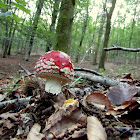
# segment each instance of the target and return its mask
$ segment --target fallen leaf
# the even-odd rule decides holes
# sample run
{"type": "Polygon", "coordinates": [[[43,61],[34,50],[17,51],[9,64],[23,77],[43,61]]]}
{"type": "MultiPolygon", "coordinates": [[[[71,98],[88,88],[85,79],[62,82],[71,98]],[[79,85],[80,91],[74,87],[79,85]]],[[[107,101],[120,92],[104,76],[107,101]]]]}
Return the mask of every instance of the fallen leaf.
{"type": "Polygon", "coordinates": [[[0,101],[2,101],[7,97],[7,93],[3,93],[5,94],[0,94],[0,101]]]}
{"type": "Polygon", "coordinates": [[[17,113],[13,113],[7,112],[2,114],[1,113],[0,118],[5,119],[11,118],[12,120],[17,121],[18,121],[18,118],[19,114],[17,113]]]}
{"type": "Polygon", "coordinates": [[[41,126],[37,123],[35,123],[31,129],[27,137],[27,140],[41,140],[45,135],[41,133],[40,134],[41,126]]]}
{"type": "Polygon", "coordinates": [[[1,121],[0,119],[0,126],[3,126],[9,129],[10,129],[14,126],[13,122],[12,124],[10,120],[6,120],[2,119],[1,121]]]}
{"type": "Polygon", "coordinates": [[[125,73],[122,78],[123,79],[132,79],[133,80],[131,76],[131,73],[125,73]]]}
{"type": "MultiPolygon", "coordinates": [[[[53,138],[59,139],[63,138],[64,135],[71,132],[74,132],[78,127],[85,126],[86,122],[86,116],[81,112],[83,111],[79,110],[76,104],[77,104],[77,100],[70,100],[72,99],[65,101],[64,105],[60,109],[50,116],[48,120],[46,121],[46,125],[44,130],[42,131],[46,134],[47,132],[47,134],[46,138],[48,139],[53,136],[53,138]],[[66,105],[67,104],[69,105],[66,105]]],[[[81,136],[80,134],[79,136],[81,136]]]]}
{"type": "Polygon", "coordinates": [[[87,117],[87,134],[88,140],[107,140],[107,136],[105,131],[102,125],[99,120],[95,117],[93,116],[89,116],[91,117],[87,117]]]}
{"type": "Polygon", "coordinates": [[[107,98],[104,94],[100,93],[93,93],[91,94],[86,97],[86,101],[92,103],[103,105],[105,105],[107,109],[111,108],[111,103],[109,99],[108,100],[108,96],[107,98]]]}
{"type": "Polygon", "coordinates": [[[110,87],[108,91],[107,96],[111,102],[117,105],[121,105],[122,103],[126,101],[130,101],[134,95],[138,92],[138,89],[136,87],[132,86],[128,85],[130,84],[125,83],[118,85],[119,86],[110,87]]]}

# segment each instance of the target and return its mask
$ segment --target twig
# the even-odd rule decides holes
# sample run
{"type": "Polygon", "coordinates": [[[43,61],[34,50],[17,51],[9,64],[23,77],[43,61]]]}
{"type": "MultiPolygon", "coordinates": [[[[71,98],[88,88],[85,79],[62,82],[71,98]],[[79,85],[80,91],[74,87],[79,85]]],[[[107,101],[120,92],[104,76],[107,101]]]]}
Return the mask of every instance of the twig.
{"type": "Polygon", "coordinates": [[[30,72],[23,66],[19,63],[18,66],[24,70],[27,75],[31,75],[34,76],[34,74],[30,72]]]}
{"type": "Polygon", "coordinates": [[[91,70],[86,68],[74,68],[75,71],[81,71],[88,72],[94,74],[98,76],[104,76],[102,75],[96,71],[95,70],[91,70]]]}
{"type": "Polygon", "coordinates": [[[30,97],[22,98],[18,100],[18,99],[11,100],[7,101],[0,102],[0,108],[1,108],[7,105],[8,104],[16,103],[17,102],[22,104],[26,102],[29,102],[31,97],[30,95],[30,97]]]}
{"type": "Polygon", "coordinates": [[[90,47],[86,52],[78,66],[79,67],[81,65],[85,58],[87,54],[92,47],[90,47]]]}

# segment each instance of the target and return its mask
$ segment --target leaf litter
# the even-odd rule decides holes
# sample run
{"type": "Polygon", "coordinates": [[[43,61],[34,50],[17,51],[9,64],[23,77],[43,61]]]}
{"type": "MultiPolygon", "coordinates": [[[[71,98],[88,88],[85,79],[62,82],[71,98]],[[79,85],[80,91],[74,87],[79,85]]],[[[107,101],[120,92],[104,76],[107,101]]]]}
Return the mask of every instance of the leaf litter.
{"type": "MultiPolygon", "coordinates": [[[[102,84],[94,82],[80,78],[80,81],[77,80],[74,84],[64,86],[62,93],[57,96],[50,93],[46,93],[44,90],[44,85],[42,81],[31,76],[23,76],[19,78],[10,77],[8,78],[2,78],[0,81],[0,103],[10,100],[15,100],[15,102],[9,103],[0,107],[0,139],[8,139],[19,140],[23,139],[32,140],[51,140],[55,139],[74,140],[96,140],[100,139],[104,140],[109,139],[119,140],[120,139],[139,138],[140,136],[139,132],[140,128],[140,119],[138,114],[140,111],[139,97],[136,97],[137,89],[133,86],[131,86],[135,79],[132,79],[130,74],[129,74],[121,78],[127,80],[119,85],[110,88],[102,84]],[[20,100],[27,97],[31,97],[25,102],[20,102],[20,100]]],[[[137,80],[137,85],[140,84],[137,80]]]]}

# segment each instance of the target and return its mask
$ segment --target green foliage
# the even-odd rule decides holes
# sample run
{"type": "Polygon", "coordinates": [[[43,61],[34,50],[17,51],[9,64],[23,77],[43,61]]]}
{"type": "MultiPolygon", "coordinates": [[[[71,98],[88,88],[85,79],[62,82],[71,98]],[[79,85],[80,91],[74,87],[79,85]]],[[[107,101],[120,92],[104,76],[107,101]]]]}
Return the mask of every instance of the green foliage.
{"type": "Polygon", "coordinates": [[[8,5],[1,2],[0,3],[0,8],[5,10],[8,9],[9,6],[8,5]]]}
{"type": "MultiPolygon", "coordinates": [[[[79,46],[78,46],[81,38],[83,25],[85,18],[87,6],[89,6],[89,16],[88,21],[87,28],[82,45],[82,47],[80,51],[83,56],[87,50],[90,46],[93,47],[97,46],[98,40],[98,36],[100,28],[100,20],[103,13],[102,5],[102,1],[98,2],[95,0],[91,1],[83,0],[76,0],[76,3],[74,15],[74,21],[72,29],[72,34],[71,53],[74,57],[77,53],[77,50],[79,46]],[[99,7],[98,8],[98,18],[93,21],[97,13],[95,8],[99,7]]],[[[14,40],[13,49],[14,50],[17,48],[19,40],[26,42],[27,37],[31,35],[30,34],[35,12],[36,11],[32,12],[32,8],[29,4],[27,0],[15,0],[13,3],[13,0],[10,6],[2,1],[0,3],[0,7],[1,11],[0,16],[0,48],[4,40],[11,40],[5,36],[6,30],[5,26],[7,22],[9,27],[11,27],[13,32],[15,25],[15,23],[18,22],[16,29],[15,34],[12,40],[14,40]],[[19,10],[19,13],[23,11],[25,15],[25,22],[22,24],[23,20],[18,13],[18,12],[14,13],[15,8],[19,10]],[[11,16],[7,16],[8,14],[3,15],[7,9],[12,12],[11,16]],[[12,19],[15,21],[12,23],[12,19]]],[[[111,47],[113,43],[113,45],[125,47],[129,47],[129,42],[132,29],[133,18],[135,19],[135,22],[131,44],[131,48],[139,48],[140,41],[139,36],[140,32],[139,25],[140,27],[138,15],[139,17],[138,7],[140,1],[125,0],[126,1],[118,4],[120,5],[116,5],[117,16],[112,20],[112,24],[110,37],[108,47],[111,47]],[[135,10],[137,11],[135,18],[134,17],[135,10]],[[119,13],[117,10],[119,8],[119,13]]],[[[55,33],[50,32],[51,17],[52,15],[54,0],[45,0],[44,7],[40,20],[39,20],[35,38],[35,42],[32,50],[42,48],[44,51],[49,38],[55,42],[55,33]]],[[[111,51],[106,53],[110,54],[107,56],[115,59],[117,55],[116,51],[111,51]]],[[[100,43],[102,47],[105,31],[106,27],[104,25],[101,41],[100,43]]],[[[129,53],[128,59],[134,59],[134,53],[129,53]]],[[[122,58],[126,54],[119,50],[119,56],[122,58]]],[[[94,55],[89,53],[88,53],[87,56],[94,55]]],[[[34,1],[34,5],[36,5],[36,1],[34,1]]],[[[26,45],[28,47],[28,40],[26,45]]],[[[56,29],[57,24],[54,28],[56,29]]],[[[9,29],[8,32],[11,30],[9,29]]],[[[94,52],[94,47],[93,50],[94,52]]]]}
{"type": "Polygon", "coordinates": [[[25,5],[29,3],[24,1],[26,0],[15,0],[18,4],[25,5]]]}
{"type": "Polygon", "coordinates": [[[13,2],[13,6],[14,5],[18,8],[24,12],[25,12],[30,15],[30,10],[25,8],[24,5],[22,5],[18,3],[13,2]]]}
{"type": "Polygon", "coordinates": [[[13,18],[16,22],[20,22],[22,20],[19,16],[14,13],[13,14],[12,12],[13,18]]]}

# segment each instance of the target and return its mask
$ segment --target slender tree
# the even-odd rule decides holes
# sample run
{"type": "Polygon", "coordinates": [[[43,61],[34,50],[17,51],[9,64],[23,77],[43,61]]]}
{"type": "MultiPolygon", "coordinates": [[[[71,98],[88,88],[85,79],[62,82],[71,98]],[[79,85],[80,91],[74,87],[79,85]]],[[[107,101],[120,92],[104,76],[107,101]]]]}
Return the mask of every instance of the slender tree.
{"type": "Polygon", "coordinates": [[[71,41],[72,35],[72,27],[74,14],[75,0],[62,0],[60,10],[60,14],[58,20],[58,22],[56,30],[56,42],[54,46],[54,50],[59,50],[69,54],[70,52],[71,41]]]}
{"type": "Polygon", "coordinates": [[[41,11],[43,7],[44,1],[46,0],[39,0],[38,2],[37,9],[33,23],[32,28],[31,37],[30,38],[29,45],[28,49],[26,53],[25,60],[28,61],[31,53],[34,40],[34,38],[36,33],[38,22],[40,17],[41,11]]]}
{"type": "Polygon", "coordinates": [[[51,50],[51,49],[53,46],[53,42],[51,36],[53,36],[55,30],[55,26],[57,17],[59,10],[59,5],[61,0],[55,0],[54,2],[52,15],[50,29],[50,34],[51,35],[47,36],[46,52],[50,50],[51,50]]]}
{"type": "MultiPolygon", "coordinates": [[[[3,49],[4,48],[2,57],[5,58],[7,54],[9,43],[9,39],[8,41],[9,37],[9,33],[8,35],[9,29],[9,23],[7,19],[5,22],[5,41],[3,43],[3,47],[4,45],[3,49]]],[[[9,0],[7,0],[5,1],[7,5],[9,4],[9,0]]],[[[8,7],[5,11],[5,12],[8,11],[8,7]]]]}
{"type": "Polygon", "coordinates": [[[101,39],[103,31],[104,23],[105,19],[105,15],[104,11],[103,11],[100,23],[100,27],[99,31],[98,38],[97,46],[95,48],[93,58],[93,65],[96,65],[97,63],[97,59],[99,48],[101,43],[101,39]]]}
{"type": "Polygon", "coordinates": [[[77,64],[78,60],[79,62],[80,52],[84,38],[86,31],[88,21],[89,15],[89,10],[88,12],[89,4],[89,0],[87,3],[86,13],[84,23],[83,21],[82,33],[81,37],[77,51],[76,59],[75,61],[77,64]]]}
{"type": "Polygon", "coordinates": [[[106,8],[105,10],[106,10],[107,17],[106,30],[104,40],[102,52],[100,57],[99,68],[105,69],[105,65],[104,67],[106,56],[106,51],[105,53],[104,48],[106,48],[108,46],[109,38],[111,27],[111,18],[115,7],[116,1],[117,0],[112,0],[112,5],[110,8],[109,13],[106,8]]]}

